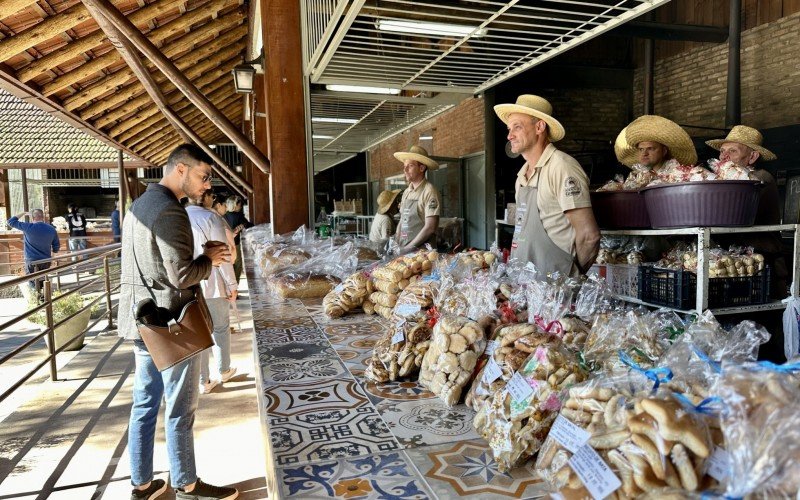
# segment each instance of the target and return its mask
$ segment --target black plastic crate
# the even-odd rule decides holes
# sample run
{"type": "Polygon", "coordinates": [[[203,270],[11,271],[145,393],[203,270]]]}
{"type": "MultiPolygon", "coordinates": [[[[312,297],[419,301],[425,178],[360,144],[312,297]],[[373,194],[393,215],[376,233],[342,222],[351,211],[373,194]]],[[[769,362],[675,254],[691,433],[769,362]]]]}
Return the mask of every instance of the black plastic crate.
{"type": "MultiPolygon", "coordinates": [[[[697,278],[694,273],[682,270],[663,269],[645,265],[639,265],[638,298],[645,302],[685,310],[695,309],[696,304],[697,278]]],[[[708,290],[708,307],[712,308],[744,306],[765,303],[769,300],[770,268],[766,267],[762,272],[754,276],[710,278],[708,290]]]]}

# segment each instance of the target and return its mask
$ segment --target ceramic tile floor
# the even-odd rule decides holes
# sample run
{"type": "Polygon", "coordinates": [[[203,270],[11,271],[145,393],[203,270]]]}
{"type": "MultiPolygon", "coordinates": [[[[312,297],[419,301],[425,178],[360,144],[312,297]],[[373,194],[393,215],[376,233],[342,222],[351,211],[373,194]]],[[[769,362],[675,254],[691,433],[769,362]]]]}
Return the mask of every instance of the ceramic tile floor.
{"type": "MultiPolygon", "coordinates": [[[[319,299],[274,299],[263,286],[252,286],[250,298],[256,333],[254,343],[260,365],[258,384],[263,397],[262,413],[279,490],[273,494],[282,498],[321,499],[482,499],[537,498],[544,494],[543,485],[534,474],[530,463],[505,474],[499,472],[486,443],[478,437],[472,426],[474,412],[463,404],[450,409],[414,380],[379,384],[367,381],[362,375],[375,343],[386,327],[385,320],[360,314],[333,320],[325,316],[319,299]]],[[[247,251],[245,261],[249,283],[264,282],[253,270],[247,251]]]]}

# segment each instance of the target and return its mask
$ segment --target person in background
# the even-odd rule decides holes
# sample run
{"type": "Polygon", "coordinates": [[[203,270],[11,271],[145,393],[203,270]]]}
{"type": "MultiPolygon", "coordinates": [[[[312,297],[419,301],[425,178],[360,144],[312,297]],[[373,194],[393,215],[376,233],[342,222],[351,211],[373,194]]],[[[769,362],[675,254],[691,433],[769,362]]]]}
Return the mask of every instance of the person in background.
{"type": "Polygon", "coordinates": [[[377,199],[378,207],[377,212],[370,228],[369,239],[371,242],[383,243],[395,234],[395,226],[394,217],[399,211],[399,202],[398,195],[402,192],[399,190],[385,190],[378,195],[377,199]]]}
{"type": "Polygon", "coordinates": [[[241,231],[254,225],[247,220],[243,213],[243,201],[241,197],[233,195],[226,199],[227,213],[223,216],[235,235],[234,239],[236,250],[236,258],[234,264],[234,270],[237,282],[237,284],[240,279],[242,271],[242,266],[241,235],[241,231]]]}
{"type": "Polygon", "coordinates": [[[439,192],[426,178],[427,170],[436,170],[439,166],[437,162],[428,156],[427,150],[418,146],[412,146],[408,152],[394,152],[394,157],[403,163],[404,177],[409,186],[404,190],[400,203],[400,225],[394,237],[400,254],[411,252],[423,246],[428,243],[435,249],[437,245],[437,232],[441,210],[441,198],[439,192]]]}
{"type": "MultiPolygon", "coordinates": [[[[230,367],[230,329],[229,302],[234,301],[237,294],[238,283],[235,279],[232,263],[225,263],[213,268],[209,277],[200,283],[212,318],[214,345],[212,349],[216,363],[218,379],[211,379],[209,372],[209,351],[205,350],[201,353],[200,368],[200,389],[203,394],[211,392],[218,384],[228,382],[235,374],[238,369],[230,367]]],[[[203,254],[205,244],[210,241],[227,242],[227,223],[212,209],[213,193],[209,188],[199,199],[190,199],[190,204],[186,208],[192,227],[194,242],[194,257],[198,257],[203,254]]]]}
{"type": "Polygon", "coordinates": [[[120,211],[119,208],[119,201],[115,199],[115,208],[111,214],[111,225],[114,241],[115,243],[121,241],[120,211]]]}
{"type": "Polygon", "coordinates": [[[217,194],[213,196],[212,206],[212,210],[216,212],[222,219],[225,224],[227,239],[231,251],[233,264],[234,264],[238,261],[235,244],[235,235],[233,230],[224,218],[227,212],[226,196],[217,194]]]}
{"type": "Polygon", "coordinates": [[[518,173],[515,185],[517,210],[511,257],[522,263],[532,262],[542,276],[558,271],[562,276],[578,276],[587,272],[595,260],[599,250],[600,232],[591,207],[588,177],[577,160],[556,148],[554,144],[565,136],[565,130],[559,121],[554,118],[551,104],[544,98],[533,95],[520,95],[515,104],[501,104],[494,107],[496,114],[508,127],[508,138],[513,152],[520,154],[526,161],[518,173]]]}
{"type": "Polygon", "coordinates": [[[87,249],[87,241],[86,220],[85,216],[78,211],[78,206],[74,203],[69,203],[66,218],[69,229],[69,236],[68,245],[71,252],[83,250],[87,249]]]}
{"type": "MultiPolygon", "coordinates": [[[[34,209],[30,213],[24,212],[10,218],[7,222],[8,226],[23,232],[23,248],[25,269],[26,275],[50,268],[51,262],[35,264],[33,262],[44,259],[52,258],[52,253],[57,253],[60,249],[60,243],[56,229],[51,225],[45,222],[43,209],[34,209]],[[18,219],[26,215],[31,215],[32,222],[25,222],[18,219]]],[[[39,278],[29,281],[30,288],[39,296],[41,292],[42,280],[39,278]]]]}
{"type": "Polygon", "coordinates": [[[183,143],[171,152],[164,167],[161,182],[148,184],[146,191],[134,202],[123,221],[123,230],[118,317],[118,331],[120,336],[133,342],[135,365],[133,396],[128,432],[128,449],[130,460],[132,492],[131,499],[155,499],[168,489],[164,480],[154,478],[153,458],[157,423],[162,398],[165,402],[164,419],[170,478],[178,500],[236,499],[239,492],[234,488],[209,485],[198,478],[196,470],[193,429],[199,398],[200,358],[196,355],[160,372],[157,368],[138,330],[133,308],[142,300],[155,295],[156,306],[166,308],[175,318],[187,304],[195,299],[194,287],[211,276],[212,268],[231,261],[227,245],[206,245],[202,254],[195,258],[192,227],[187,212],[181,207],[180,198],[198,198],[211,187],[213,160],[198,146],[183,143]]]}

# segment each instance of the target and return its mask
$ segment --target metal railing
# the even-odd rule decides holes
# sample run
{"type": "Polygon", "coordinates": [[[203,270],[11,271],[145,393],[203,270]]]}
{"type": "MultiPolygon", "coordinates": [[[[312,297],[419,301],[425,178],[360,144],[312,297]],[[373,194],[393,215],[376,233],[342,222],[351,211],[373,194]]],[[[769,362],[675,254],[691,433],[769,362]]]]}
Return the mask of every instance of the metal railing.
{"type": "Polygon", "coordinates": [[[41,303],[14,317],[0,325],[0,331],[4,331],[8,328],[44,310],[46,322],[44,331],[32,337],[0,358],[0,366],[17,356],[43,338],[47,338],[48,355],[0,395],[0,403],[31,378],[43,367],[49,363],[50,379],[55,382],[58,378],[56,356],[89,331],[103,319],[107,319],[107,328],[114,328],[114,309],[117,307],[112,305],[112,295],[119,290],[119,272],[111,276],[112,265],[118,264],[121,243],[102,246],[34,262],[38,264],[56,262],[67,257],[87,256],[82,260],[63,264],[15,278],[0,284],[0,290],[7,288],[42,280],[43,298],[41,303]],[[73,318],[93,308],[100,300],[105,300],[106,311],[78,333],[56,346],[55,330],[73,318]],[[56,322],[53,315],[53,305],[75,294],[100,293],[82,306],[79,310],[56,322]],[[62,276],[75,274],[75,283],[63,283],[62,276]],[[95,275],[102,268],[102,276],[95,275]],[[54,283],[59,295],[54,294],[54,283]]]}

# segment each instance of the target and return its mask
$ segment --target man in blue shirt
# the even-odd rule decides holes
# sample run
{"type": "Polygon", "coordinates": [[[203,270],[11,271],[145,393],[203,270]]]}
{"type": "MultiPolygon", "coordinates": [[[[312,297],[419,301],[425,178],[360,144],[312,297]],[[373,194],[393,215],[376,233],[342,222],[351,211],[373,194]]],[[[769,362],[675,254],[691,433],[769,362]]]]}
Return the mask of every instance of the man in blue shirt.
{"type": "Polygon", "coordinates": [[[111,214],[111,223],[112,231],[115,243],[121,241],[120,211],[119,210],[119,201],[115,201],[115,208],[111,214]]]}
{"type": "MultiPolygon", "coordinates": [[[[44,212],[40,209],[34,209],[30,214],[33,222],[25,222],[18,220],[29,213],[24,212],[10,218],[7,223],[10,227],[23,231],[24,251],[24,258],[26,275],[49,268],[52,263],[31,264],[35,261],[52,257],[51,248],[53,253],[58,252],[60,248],[60,244],[56,230],[53,226],[44,221],[44,212]]],[[[39,294],[41,290],[42,282],[40,278],[29,282],[30,286],[39,294]]]]}

